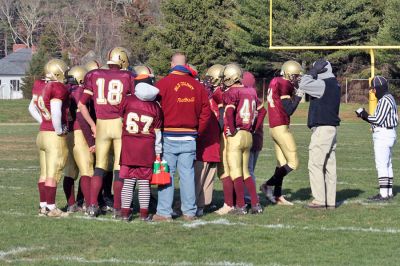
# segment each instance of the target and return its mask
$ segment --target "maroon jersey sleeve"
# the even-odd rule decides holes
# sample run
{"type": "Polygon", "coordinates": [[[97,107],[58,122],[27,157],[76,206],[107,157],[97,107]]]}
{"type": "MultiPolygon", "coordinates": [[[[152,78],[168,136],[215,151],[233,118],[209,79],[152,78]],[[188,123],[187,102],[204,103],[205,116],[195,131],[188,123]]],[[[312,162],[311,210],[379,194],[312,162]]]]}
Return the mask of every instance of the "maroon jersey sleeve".
{"type": "Polygon", "coordinates": [[[285,98],[290,98],[293,92],[293,86],[290,82],[286,80],[281,77],[277,77],[272,80],[269,86],[268,91],[267,97],[268,105],[268,113],[270,128],[282,125],[289,125],[290,121],[289,117],[285,111],[281,100],[285,98]]]}

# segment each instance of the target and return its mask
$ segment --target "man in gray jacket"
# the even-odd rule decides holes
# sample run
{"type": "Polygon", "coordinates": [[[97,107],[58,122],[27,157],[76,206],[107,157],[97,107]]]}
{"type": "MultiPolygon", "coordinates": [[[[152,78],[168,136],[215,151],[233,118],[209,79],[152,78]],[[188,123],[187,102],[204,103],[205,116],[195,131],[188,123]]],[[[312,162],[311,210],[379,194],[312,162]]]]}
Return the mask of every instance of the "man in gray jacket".
{"type": "Polygon", "coordinates": [[[336,205],[336,183],[337,179],[336,170],[336,159],[335,155],[337,127],[340,123],[339,112],[341,94],[341,90],[338,82],[335,76],[332,72],[332,68],[330,63],[324,59],[320,59],[313,64],[313,66],[306,75],[304,75],[299,85],[299,90],[303,91],[311,96],[308,117],[308,126],[312,132],[309,148],[309,160],[308,164],[310,183],[313,199],[306,207],[314,209],[334,209],[336,205]]]}

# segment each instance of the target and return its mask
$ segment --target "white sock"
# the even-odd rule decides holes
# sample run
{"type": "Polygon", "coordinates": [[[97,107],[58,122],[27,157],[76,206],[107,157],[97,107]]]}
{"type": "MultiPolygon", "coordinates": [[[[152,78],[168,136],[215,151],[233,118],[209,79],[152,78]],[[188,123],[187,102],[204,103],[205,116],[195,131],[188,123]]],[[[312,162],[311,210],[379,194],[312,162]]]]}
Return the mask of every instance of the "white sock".
{"type": "Polygon", "coordinates": [[[46,202],[40,202],[40,208],[44,208],[48,205],[47,204],[46,202]]]}
{"type": "Polygon", "coordinates": [[[48,205],[47,206],[47,207],[50,211],[56,208],[56,205],[54,204],[50,204],[48,205]]]}

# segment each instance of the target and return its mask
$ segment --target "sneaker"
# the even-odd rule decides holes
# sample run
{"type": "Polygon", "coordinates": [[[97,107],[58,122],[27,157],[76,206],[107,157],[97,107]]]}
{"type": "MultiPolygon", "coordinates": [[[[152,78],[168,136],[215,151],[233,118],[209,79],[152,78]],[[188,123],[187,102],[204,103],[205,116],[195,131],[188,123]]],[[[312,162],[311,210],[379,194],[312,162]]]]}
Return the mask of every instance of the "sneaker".
{"type": "Polygon", "coordinates": [[[96,217],[100,215],[100,209],[99,207],[95,205],[92,205],[87,208],[87,212],[90,217],[96,217]]]}
{"type": "Polygon", "coordinates": [[[48,211],[46,207],[39,207],[38,212],[38,216],[41,216],[42,217],[47,215],[48,211]]]}
{"type": "Polygon", "coordinates": [[[377,194],[377,195],[367,198],[370,201],[377,201],[375,202],[381,201],[385,201],[389,200],[389,197],[384,197],[380,194],[377,194]]]}
{"type": "Polygon", "coordinates": [[[112,197],[104,196],[104,203],[105,203],[104,207],[104,211],[108,212],[112,212],[113,211],[114,201],[112,197]]]}
{"type": "Polygon", "coordinates": [[[172,222],[172,218],[171,217],[163,216],[156,214],[155,213],[152,217],[152,221],[159,222],[172,222]]]}
{"type": "Polygon", "coordinates": [[[263,213],[263,209],[261,205],[258,202],[254,207],[252,206],[250,210],[250,213],[253,214],[259,214],[263,213]]]}
{"type": "Polygon", "coordinates": [[[289,206],[293,206],[294,204],[291,202],[287,200],[282,196],[278,197],[275,198],[277,205],[289,206]]]}
{"type": "Polygon", "coordinates": [[[120,220],[121,218],[121,221],[129,222],[132,221],[133,216],[132,215],[131,213],[130,215],[126,216],[121,216],[120,220]]]}
{"type": "Polygon", "coordinates": [[[79,211],[79,207],[78,207],[77,203],[76,203],[72,205],[67,207],[66,211],[69,213],[74,213],[79,211]]]}
{"type": "Polygon", "coordinates": [[[223,207],[222,207],[216,211],[215,212],[216,214],[221,215],[225,215],[229,213],[234,210],[234,207],[232,206],[230,206],[225,203],[224,203],[223,207]]]}
{"type": "Polygon", "coordinates": [[[204,208],[197,208],[196,215],[196,217],[202,217],[204,214],[204,208]]]}
{"type": "Polygon", "coordinates": [[[112,218],[118,220],[122,218],[121,214],[121,210],[114,209],[113,212],[112,218]]]}
{"type": "Polygon", "coordinates": [[[150,216],[146,216],[148,217],[140,217],[140,221],[147,222],[151,222],[152,221],[152,217],[150,216]]]}
{"type": "Polygon", "coordinates": [[[195,216],[183,215],[182,217],[184,221],[191,222],[197,220],[197,217],[195,216]]]}
{"type": "Polygon", "coordinates": [[[276,204],[276,200],[274,196],[273,195],[273,186],[269,186],[265,183],[263,183],[260,187],[260,191],[264,194],[267,200],[273,204],[276,204]]]}
{"type": "Polygon", "coordinates": [[[249,212],[247,212],[247,207],[246,205],[242,207],[235,207],[231,212],[230,210],[229,214],[240,215],[245,215],[249,212]]]}
{"type": "Polygon", "coordinates": [[[47,213],[47,217],[67,217],[68,215],[68,213],[66,212],[64,212],[57,208],[56,208],[52,210],[49,210],[47,213]]]}

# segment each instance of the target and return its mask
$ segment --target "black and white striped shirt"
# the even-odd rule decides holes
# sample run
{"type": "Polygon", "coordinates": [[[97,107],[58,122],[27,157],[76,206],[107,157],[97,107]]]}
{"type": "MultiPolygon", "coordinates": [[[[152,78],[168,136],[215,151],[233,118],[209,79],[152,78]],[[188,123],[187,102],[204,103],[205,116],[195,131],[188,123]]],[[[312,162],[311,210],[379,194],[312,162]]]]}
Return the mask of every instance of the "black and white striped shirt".
{"type": "Polygon", "coordinates": [[[390,94],[386,94],[379,100],[375,111],[373,115],[368,116],[368,120],[371,124],[373,129],[377,127],[392,128],[397,127],[398,123],[398,119],[397,106],[394,97],[390,94]]]}

